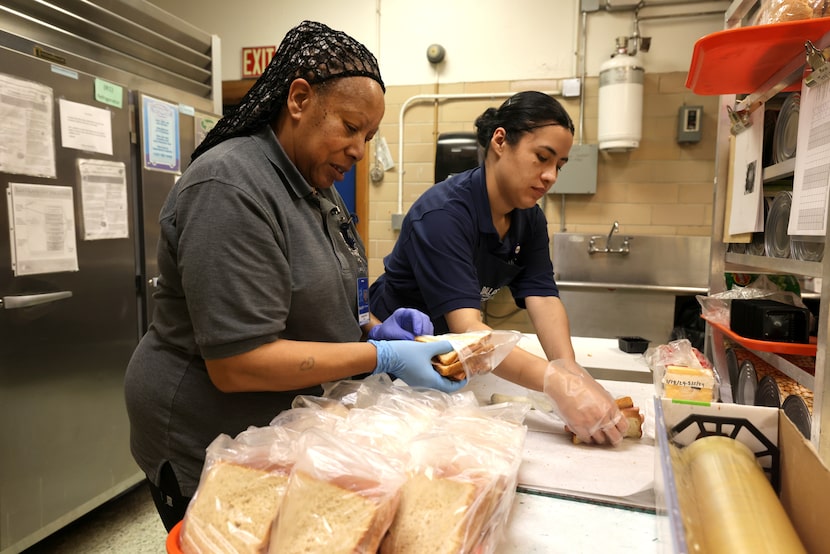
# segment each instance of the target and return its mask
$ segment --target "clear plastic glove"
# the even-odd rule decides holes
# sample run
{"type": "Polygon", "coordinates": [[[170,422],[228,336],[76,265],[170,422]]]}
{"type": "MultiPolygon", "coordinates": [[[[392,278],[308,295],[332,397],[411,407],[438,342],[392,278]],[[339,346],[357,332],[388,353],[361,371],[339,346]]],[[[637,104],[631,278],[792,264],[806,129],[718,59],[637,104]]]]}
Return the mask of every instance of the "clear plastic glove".
{"type": "Polygon", "coordinates": [[[382,341],[368,340],[377,348],[377,365],[372,374],[386,373],[401,379],[409,385],[415,387],[427,387],[449,393],[455,392],[467,384],[467,380],[454,381],[440,375],[432,366],[431,359],[435,355],[450,352],[453,348],[449,341],[441,341],[426,343],[411,341],[382,341]]]}
{"type": "Polygon", "coordinates": [[[565,422],[568,428],[583,442],[603,444],[608,443],[615,445],[620,444],[628,424],[611,395],[583,368],[575,360],[560,359],[549,362],[544,379],[544,391],[554,402],[554,410],[565,422]]]}
{"type": "Polygon", "coordinates": [[[422,335],[432,335],[434,331],[434,327],[429,317],[425,314],[415,309],[407,308],[398,308],[385,320],[382,323],[371,328],[368,333],[368,338],[374,340],[413,340],[415,336],[422,335]]]}

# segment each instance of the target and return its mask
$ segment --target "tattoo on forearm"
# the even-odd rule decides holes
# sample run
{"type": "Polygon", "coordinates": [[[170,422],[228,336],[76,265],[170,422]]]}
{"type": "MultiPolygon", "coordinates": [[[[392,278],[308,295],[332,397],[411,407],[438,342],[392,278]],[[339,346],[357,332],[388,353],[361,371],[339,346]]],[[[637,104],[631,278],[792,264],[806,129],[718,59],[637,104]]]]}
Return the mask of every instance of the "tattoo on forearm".
{"type": "Polygon", "coordinates": [[[313,357],[309,357],[301,363],[300,367],[300,371],[303,372],[309,371],[313,369],[315,364],[315,361],[313,357]]]}

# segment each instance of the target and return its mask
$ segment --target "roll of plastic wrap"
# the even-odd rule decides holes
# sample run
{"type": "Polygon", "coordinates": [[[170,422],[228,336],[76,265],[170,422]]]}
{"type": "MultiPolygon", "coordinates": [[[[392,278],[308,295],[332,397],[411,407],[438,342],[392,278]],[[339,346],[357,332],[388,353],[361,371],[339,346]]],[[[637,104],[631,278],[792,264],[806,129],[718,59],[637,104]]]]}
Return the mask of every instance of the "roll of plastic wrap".
{"type": "Polygon", "coordinates": [[[683,504],[686,508],[687,539],[696,543],[688,544],[689,552],[704,552],[708,554],[765,553],[785,554],[806,552],[787,514],[752,451],[738,440],[723,436],[708,436],[696,440],[681,450],[679,456],[680,472],[688,493],[693,496],[693,502],[683,504]],[[695,514],[689,514],[688,509],[694,510],[695,514]],[[694,527],[689,534],[689,524],[694,527]]]}

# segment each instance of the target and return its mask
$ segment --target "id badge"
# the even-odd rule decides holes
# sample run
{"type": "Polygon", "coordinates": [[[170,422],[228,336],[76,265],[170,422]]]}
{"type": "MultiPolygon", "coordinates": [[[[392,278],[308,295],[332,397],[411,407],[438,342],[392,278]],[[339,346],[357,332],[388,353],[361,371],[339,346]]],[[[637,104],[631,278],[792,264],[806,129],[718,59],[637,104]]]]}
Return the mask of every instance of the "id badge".
{"type": "Polygon", "coordinates": [[[359,325],[362,326],[370,322],[369,297],[369,284],[368,277],[357,277],[357,297],[358,317],[359,325]]]}

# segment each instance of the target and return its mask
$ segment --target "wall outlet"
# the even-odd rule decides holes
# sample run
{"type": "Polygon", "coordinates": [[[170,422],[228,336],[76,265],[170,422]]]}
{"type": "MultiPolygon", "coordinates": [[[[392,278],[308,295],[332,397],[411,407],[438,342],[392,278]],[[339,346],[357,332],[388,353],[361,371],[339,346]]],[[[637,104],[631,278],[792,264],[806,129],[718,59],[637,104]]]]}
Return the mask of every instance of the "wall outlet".
{"type": "Polygon", "coordinates": [[[405,214],[392,214],[391,219],[392,231],[400,231],[402,227],[402,224],[405,214]]]}

